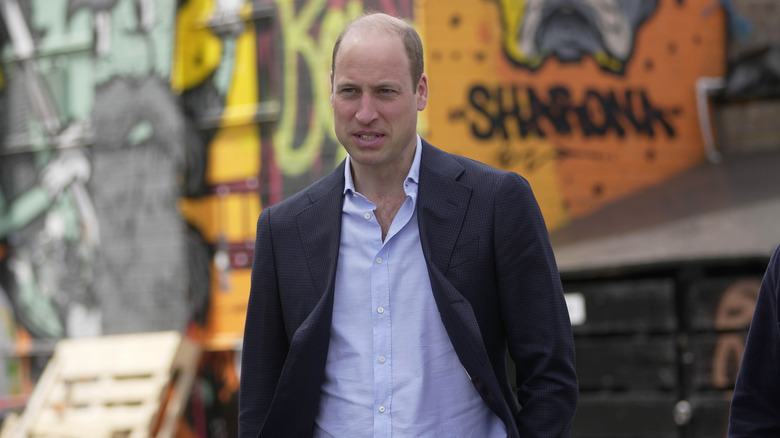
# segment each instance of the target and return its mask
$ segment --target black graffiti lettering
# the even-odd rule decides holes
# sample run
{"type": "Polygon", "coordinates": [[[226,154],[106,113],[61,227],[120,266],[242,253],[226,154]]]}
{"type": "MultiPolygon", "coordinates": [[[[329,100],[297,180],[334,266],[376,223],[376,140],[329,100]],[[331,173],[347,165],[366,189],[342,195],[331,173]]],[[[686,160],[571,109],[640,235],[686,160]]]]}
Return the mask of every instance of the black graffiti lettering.
{"type": "Polygon", "coordinates": [[[555,130],[560,134],[571,134],[571,126],[567,119],[568,113],[572,110],[571,97],[569,91],[563,87],[555,87],[549,90],[550,101],[549,112],[549,118],[553,125],[555,130]]]}
{"type": "Polygon", "coordinates": [[[635,113],[636,103],[635,101],[636,97],[632,90],[626,90],[625,95],[626,105],[624,113],[627,119],[631,122],[637,133],[645,135],[652,138],[655,134],[653,125],[657,123],[662,125],[668,137],[675,137],[675,130],[666,119],[665,112],[653,106],[644,90],[639,92],[640,106],[639,111],[635,113]],[[637,116],[641,113],[641,118],[637,116]]]}
{"type": "Polygon", "coordinates": [[[506,90],[502,88],[498,88],[496,91],[497,103],[498,111],[496,116],[493,121],[494,130],[498,130],[501,134],[503,139],[508,139],[509,135],[504,120],[508,117],[515,116],[513,117],[519,118],[520,116],[518,112],[517,103],[514,101],[508,109],[505,104],[506,90]]]}
{"type": "Polygon", "coordinates": [[[472,122],[471,125],[472,134],[476,137],[482,139],[490,139],[493,135],[494,122],[487,107],[490,102],[490,92],[484,87],[480,86],[476,86],[471,89],[469,96],[469,101],[472,107],[487,120],[488,128],[482,129],[479,127],[477,122],[472,122]]]}
{"type": "MultiPolygon", "coordinates": [[[[518,116],[518,122],[521,126],[521,136],[526,137],[531,134],[541,137],[545,137],[545,133],[539,125],[539,120],[541,117],[545,117],[549,119],[549,109],[537,96],[534,90],[529,88],[527,92],[528,99],[531,112],[527,120],[518,116]]],[[[517,87],[513,87],[513,94],[515,94],[516,113],[520,114],[520,110],[518,96],[520,92],[517,87]]]]}
{"type": "Polygon", "coordinates": [[[469,118],[472,133],[479,139],[487,139],[498,137],[505,140],[510,138],[510,130],[521,138],[532,136],[545,137],[551,127],[557,134],[570,135],[578,128],[585,137],[614,135],[624,137],[629,129],[640,135],[654,137],[659,125],[668,138],[674,137],[676,132],[670,120],[671,111],[654,106],[645,90],[626,90],[623,94],[623,99],[619,100],[615,91],[600,92],[593,89],[587,89],[581,101],[574,102],[570,91],[561,85],[548,89],[546,98],[533,88],[514,85],[509,87],[499,86],[491,89],[478,84],[470,90],[469,101],[478,116],[469,118]]]}
{"type": "Polygon", "coordinates": [[[583,104],[575,109],[578,116],[583,133],[587,137],[595,135],[602,136],[606,135],[610,129],[614,130],[620,138],[625,135],[625,131],[620,125],[616,117],[621,111],[613,92],[609,92],[604,96],[593,90],[587,90],[583,104]]]}

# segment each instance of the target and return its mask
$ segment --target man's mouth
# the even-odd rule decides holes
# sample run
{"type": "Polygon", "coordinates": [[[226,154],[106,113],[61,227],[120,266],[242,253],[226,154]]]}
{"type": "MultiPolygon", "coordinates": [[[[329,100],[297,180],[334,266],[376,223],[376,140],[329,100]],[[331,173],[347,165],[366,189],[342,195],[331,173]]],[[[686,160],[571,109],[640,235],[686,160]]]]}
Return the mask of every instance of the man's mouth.
{"type": "Polygon", "coordinates": [[[355,133],[354,135],[359,142],[364,142],[367,144],[371,144],[378,141],[381,141],[381,138],[384,137],[384,134],[378,133],[355,133]]]}

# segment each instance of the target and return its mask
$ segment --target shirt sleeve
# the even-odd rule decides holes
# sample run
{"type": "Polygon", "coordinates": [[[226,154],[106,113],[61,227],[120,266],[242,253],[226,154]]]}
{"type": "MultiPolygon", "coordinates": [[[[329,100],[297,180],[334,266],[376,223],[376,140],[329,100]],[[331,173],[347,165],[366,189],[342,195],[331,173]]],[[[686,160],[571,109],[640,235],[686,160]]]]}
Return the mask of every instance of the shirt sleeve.
{"type": "Polygon", "coordinates": [[[555,260],[543,218],[530,186],[525,179],[514,173],[507,173],[499,184],[494,219],[498,287],[509,352],[516,364],[517,382],[517,398],[522,407],[515,418],[521,437],[568,437],[578,399],[578,384],[576,375],[572,329],[555,260]]]}

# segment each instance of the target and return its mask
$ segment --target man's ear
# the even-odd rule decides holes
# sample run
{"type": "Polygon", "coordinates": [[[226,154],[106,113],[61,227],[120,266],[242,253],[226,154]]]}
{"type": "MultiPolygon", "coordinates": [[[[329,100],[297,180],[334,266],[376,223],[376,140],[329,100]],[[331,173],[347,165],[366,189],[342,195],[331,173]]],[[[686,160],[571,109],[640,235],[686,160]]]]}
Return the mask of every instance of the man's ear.
{"type": "Polygon", "coordinates": [[[427,76],[423,73],[416,87],[416,94],[418,95],[417,102],[417,107],[418,111],[422,111],[426,107],[428,98],[428,91],[427,76]]]}
{"type": "Polygon", "coordinates": [[[334,74],[332,70],[330,73],[330,98],[331,106],[333,106],[334,92],[334,74]]]}

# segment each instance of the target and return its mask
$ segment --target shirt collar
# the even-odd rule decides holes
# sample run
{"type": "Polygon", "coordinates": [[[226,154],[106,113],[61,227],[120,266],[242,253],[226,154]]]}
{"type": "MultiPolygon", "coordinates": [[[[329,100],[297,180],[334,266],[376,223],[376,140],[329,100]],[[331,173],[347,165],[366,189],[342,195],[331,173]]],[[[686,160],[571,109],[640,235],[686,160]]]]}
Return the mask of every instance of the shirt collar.
{"type": "MultiPolygon", "coordinates": [[[[411,195],[410,190],[416,193],[416,189],[419,182],[419,176],[421,157],[421,139],[418,134],[416,137],[416,149],[412,165],[405,180],[405,191],[407,195],[411,195]]],[[[344,194],[353,193],[358,193],[355,189],[351,171],[351,162],[348,154],[345,165],[345,186],[343,192],[344,194]]]]}

